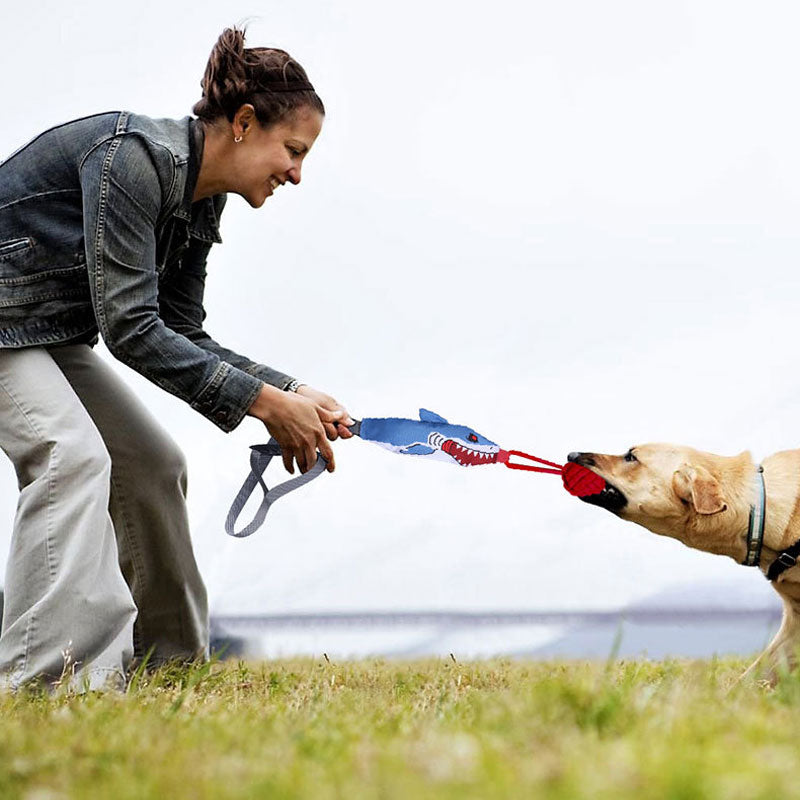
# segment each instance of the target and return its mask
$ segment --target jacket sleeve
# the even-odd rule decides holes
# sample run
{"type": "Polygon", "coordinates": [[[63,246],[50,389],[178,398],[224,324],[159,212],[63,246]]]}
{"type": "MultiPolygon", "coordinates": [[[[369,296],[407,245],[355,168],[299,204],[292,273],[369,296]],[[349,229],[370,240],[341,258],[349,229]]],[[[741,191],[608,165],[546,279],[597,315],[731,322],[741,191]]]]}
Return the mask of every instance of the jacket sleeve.
{"type": "Polygon", "coordinates": [[[233,430],[241,421],[262,388],[262,381],[166,326],[159,314],[155,227],[170,185],[163,185],[149,151],[137,136],[123,134],[94,149],[81,164],[80,177],[82,190],[85,246],[93,306],[99,330],[110,352],[118,359],[160,387],[182,399],[225,431],[233,430]]]}
{"type": "MultiPolygon", "coordinates": [[[[224,347],[217,343],[203,328],[206,314],[203,304],[206,275],[206,265],[211,243],[192,238],[179,268],[169,275],[160,284],[158,297],[160,314],[166,325],[207,351],[215,354],[228,363],[270,385],[283,389],[292,381],[292,377],[224,347]]],[[[218,217],[224,205],[224,196],[214,199],[218,217]]]]}

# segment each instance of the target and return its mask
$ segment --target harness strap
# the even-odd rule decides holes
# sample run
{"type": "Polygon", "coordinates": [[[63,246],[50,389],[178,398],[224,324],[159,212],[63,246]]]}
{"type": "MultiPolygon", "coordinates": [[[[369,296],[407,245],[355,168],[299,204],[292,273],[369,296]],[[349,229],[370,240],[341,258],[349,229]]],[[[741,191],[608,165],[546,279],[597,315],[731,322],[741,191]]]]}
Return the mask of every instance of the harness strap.
{"type": "Polygon", "coordinates": [[[800,551],[800,539],[798,541],[780,552],[769,568],[766,576],[769,581],[774,581],[785,571],[796,565],[800,551]]]}
{"type": "Polygon", "coordinates": [[[277,500],[314,479],[326,469],[328,463],[318,451],[316,464],[306,473],[288,480],[271,489],[266,486],[262,476],[273,457],[281,455],[281,450],[275,439],[271,438],[267,444],[251,446],[250,463],[251,470],[233,502],[225,522],[226,533],[234,537],[241,538],[249,536],[261,527],[272,504],[277,500]],[[260,485],[264,494],[262,501],[251,522],[239,532],[235,532],[235,523],[257,485],[260,485]]]}

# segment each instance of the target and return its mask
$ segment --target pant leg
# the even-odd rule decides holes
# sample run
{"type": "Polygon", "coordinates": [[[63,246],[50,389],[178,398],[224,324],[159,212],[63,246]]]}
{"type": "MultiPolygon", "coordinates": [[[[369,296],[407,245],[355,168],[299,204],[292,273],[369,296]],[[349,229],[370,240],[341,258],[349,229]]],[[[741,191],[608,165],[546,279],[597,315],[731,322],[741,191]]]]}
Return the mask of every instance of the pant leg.
{"type": "Polygon", "coordinates": [[[20,491],[6,573],[2,631],[0,635],[0,685],[14,688],[37,678],[53,684],[61,678],[66,663],[76,678],[96,689],[111,679],[124,686],[124,674],[132,654],[132,629],[137,610],[119,567],[115,535],[108,510],[111,464],[100,434],[67,380],[46,350],[38,347],[19,350],[0,349],[0,446],[14,464],[20,491]]]}
{"type": "Polygon", "coordinates": [[[50,352],[84,405],[100,432],[111,457],[111,515],[114,522],[122,569],[139,611],[134,630],[134,653],[140,658],[152,648],[151,664],[175,658],[189,658],[208,655],[208,616],[206,590],[196,563],[191,542],[186,504],[186,462],[176,443],[112,368],[87,345],[52,347],[50,352]]]}

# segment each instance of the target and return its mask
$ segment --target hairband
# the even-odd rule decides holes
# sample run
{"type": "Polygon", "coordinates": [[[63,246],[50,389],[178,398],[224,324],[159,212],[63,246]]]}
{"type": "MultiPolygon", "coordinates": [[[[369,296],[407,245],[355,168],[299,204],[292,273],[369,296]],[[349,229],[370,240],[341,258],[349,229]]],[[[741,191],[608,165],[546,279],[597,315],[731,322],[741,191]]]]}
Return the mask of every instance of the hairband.
{"type": "Polygon", "coordinates": [[[307,81],[289,81],[287,82],[277,83],[273,85],[268,85],[258,91],[263,93],[280,92],[315,91],[313,85],[307,81]]]}

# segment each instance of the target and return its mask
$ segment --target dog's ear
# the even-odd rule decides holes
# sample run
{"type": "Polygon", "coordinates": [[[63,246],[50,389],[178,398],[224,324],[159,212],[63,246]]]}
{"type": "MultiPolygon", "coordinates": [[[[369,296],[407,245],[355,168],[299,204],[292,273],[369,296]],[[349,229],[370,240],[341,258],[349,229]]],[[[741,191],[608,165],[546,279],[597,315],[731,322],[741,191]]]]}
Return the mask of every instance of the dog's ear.
{"type": "Polygon", "coordinates": [[[726,510],[727,506],[722,495],[720,484],[711,474],[708,470],[701,466],[685,465],[674,472],[672,482],[673,488],[678,497],[682,500],[693,505],[697,513],[708,515],[726,510]]]}

